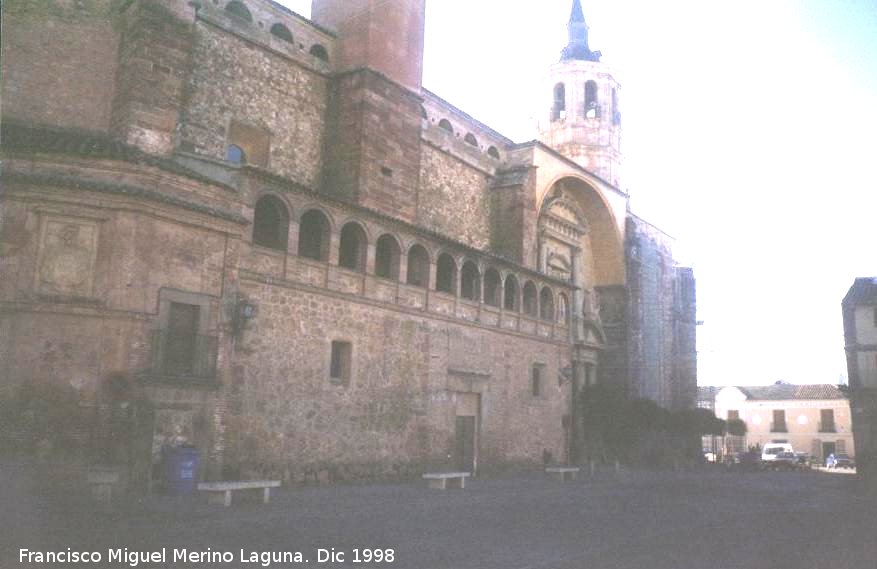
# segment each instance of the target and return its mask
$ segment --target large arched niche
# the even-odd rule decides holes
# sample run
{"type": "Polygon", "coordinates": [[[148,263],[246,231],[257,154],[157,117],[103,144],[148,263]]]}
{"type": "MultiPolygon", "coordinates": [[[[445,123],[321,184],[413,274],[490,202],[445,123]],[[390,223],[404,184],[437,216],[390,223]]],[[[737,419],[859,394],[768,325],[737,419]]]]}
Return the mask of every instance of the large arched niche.
{"type": "Polygon", "coordinates": [[[560,176],[541,195],[539,205],[539,268],[558,278],[572,277],[574,250],[577,246],[581,253],[579,263],[583,285],[587,288],[625,284],[625,265],[622,233],[609,205],[597,189],[585,180],[574,176],[560,176]]]}

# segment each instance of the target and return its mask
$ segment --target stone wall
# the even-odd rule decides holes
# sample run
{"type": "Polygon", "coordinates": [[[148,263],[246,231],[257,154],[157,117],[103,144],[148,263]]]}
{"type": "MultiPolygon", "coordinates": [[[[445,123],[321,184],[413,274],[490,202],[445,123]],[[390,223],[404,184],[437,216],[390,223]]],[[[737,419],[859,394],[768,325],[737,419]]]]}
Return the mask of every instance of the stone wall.
{"type": "Polygon", "coordinates": [[[3,32],[2,37],[2,110],[4,118],[13,117],[38,123],[85,128],[106,131],[109,127],[114,93],[119,37],[110,15],[110,0],[101,0],[85,3],[74,3],[51,0],[13,0],[2,3],[3,32]]]}
{"type": "Polygon", "coordinates": [[[629,217],[626,242],[629,298],[629,330],[628,334],[629,386],[635,396],[649,398],[668,408],[693,407],[696,393],[696,370],[694,281],[692,272],[678,269],[672,256],[671,239],[653,226],[636,217],[629,217]]]}
{"type": "Polygon", "coordinates": [[[176,130],[183,97],[183,87],[190,72],[193,35],[191,23],[183,20],[164,6],[145,1],[131,4],[119,17],[118,28],[122,30],[118,59],[117,89],[114,102],[112,123],[114,134],[126,142],[153,153],[168,154],[174,147],[176,130]]]}
{"type": "Polygon", "coordinates": [[[490,224],[490,195],[488,191],[489,178],[485,173],[470,166],[452,155],[429,145],[423,145],[420,195],[418,211],[418,224],[477,248],[486,249],[491,245],[490,224]]]}
{"type": "Polygon", "coordinates": [[[365,69],[345,73],[334,77],[332,83],[327,125],[329,136],[326,146],[326,166],[322,183],[323,191],[407,222],[415,222],[417,210],[421,164],[421,125],[419,97],[375,72],[365,69]]]}
{"type": "Polygon", "coordinates": [[[308,473],[326,470],[333,479],[414,474],[425,468],[452,468],[448,457],[454,450],[454,420],[457,398],[466,393],[481,394],[479,464],[486,469],[510,463],[538,463],[544,447],[563,457],[562,415],[568,411],[568,400],[556,381],[558,366],[569,366],[567,346],[454,324],[443,319],[413,316],[397,311],[300,289],[244,281],[243,292],[259,306],[259,312],[239,342],[233,365],[233,413],[229,419],[229,431],[241,433],[229,450],[227,462],[303,481],[308,473]],[[329,376],[331,341],[344,340],[353,343],[352,374],[348,384],[333,383],[329,376]],[[529,373],[534,362],[545,365],[543,397],[531,396],[529,373]]]}
{"type": "Polygon", "coordinates": [[[222,21],[199,19],[195,28],[194,64],[187,86],[188,93],[180,129],[180,149],[219,160],[225,160],[228,130],[232,120],[268,131],[270,139],[270,150],[267,168],[271,171],[310,187],[317,185],[322,163],[321,154],[324,134],[327,93],[326,77],[275,51],[257,48],[243,37],[221,27],[222,21]]]}

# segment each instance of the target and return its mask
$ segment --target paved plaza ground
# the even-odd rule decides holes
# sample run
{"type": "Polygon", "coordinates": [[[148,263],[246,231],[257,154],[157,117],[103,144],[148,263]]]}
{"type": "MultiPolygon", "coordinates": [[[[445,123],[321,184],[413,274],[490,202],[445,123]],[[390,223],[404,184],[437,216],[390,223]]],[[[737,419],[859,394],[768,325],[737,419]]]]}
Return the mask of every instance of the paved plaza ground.
{"type": "Polygon", "coordinates": [[[59,501],[31,491],[32,481],[20,467],[4,465],[0,469],[0,569],[24,567],[126,567],[131,565],[106,562],[108,549],[233,552],[234,561],[223,563],[140,563],[141,568],[173,567],[206,569],[259,568],[262,564],[241,562],[239,552],[300,551],[309,564],[275,563],[271,567],[434,569],[745,569],[877,569],[877,500],[860,493],[854,476],[830,473],[732,473],[715,470],[683,472],[609,472],[563,484],[533,472],[471,481],[465,490],[429,490],[421,482],[296,488],[276,491],[269,505],[237,497],[230,508],[204,504],[201,499],[179,500],[159,496],[120,510],[95,511],[74,500],[59,501]],[[96,551],[103,554],[102,563],[54,565],[18,562],[21,547],[36,551],[96,551]],[[394,549],[394,562],[380,564],[352,563],[353,549],[394,549]],[[346,553],[344,563],[318,563],[318,548],[346,553]]]}

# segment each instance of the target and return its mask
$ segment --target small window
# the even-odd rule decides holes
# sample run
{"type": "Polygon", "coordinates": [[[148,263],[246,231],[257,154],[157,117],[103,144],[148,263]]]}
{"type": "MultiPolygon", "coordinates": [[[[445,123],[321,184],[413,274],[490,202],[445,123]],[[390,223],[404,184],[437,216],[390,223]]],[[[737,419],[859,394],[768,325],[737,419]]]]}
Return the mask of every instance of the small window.
{"type": "Polygon", "coordinates": [[[487,151],[487,154],[491,157],[495,159],[500,159],[500,155],[498,149],[494,146],[490,146],[487,151]]]}
{"type": "Polygon", "coordinates": [[[773,410],[773,422],[771,426],[771,432],[788,432],[786,424],[785,410],[773,410]]]}
{"type": "Polygon", "coordinates": [[[834,409],[820,409],[820,422],[819,431],[824,432],[831,433],[836,432],[834,413],[834,409]]]}
{"type": "Polygon", "coordinates": [[[232,15],[245,21],[248,23],[252,23],[252,17],[248,8],[240,1],[235,0],[230,2],[226,5],[225,10],[232,15]]]}
{"type": "Polygon", "coordinates": [[[164,369],[169,375],[188,376],[193,375],[196,370],[196,364],[198,333],[201,307],[182,303],[170,302],[167,321],[166,338],[164,353],[164,369]]]}
{"type": "Polygon", "coordinates": [[[264,167],[268,165],[270,150],[270,133],[267,129],[254,125],[232,120],[229,125],[227,140],[229,145],[226,156],[228,161],[237,164],[247,163],[255,166],[264,167]]]}
{"type": "Polygon", "coordinates": [[[310,48],[310,54],[319,59],[325,62],[329,61],[328,53],[322,45],[316,44],[310,48]]]}
{"type": "Polygon", "coordinates": [[[467,133],[464,138],[464,142],[472,146],[478,147],[478,143],[476,137],[471,133],[467,133]]]}
{"type": "Polygon", "coordinates": [[[279,23],[276,23],[271,27],[270,32],[271,34],[280,39],[289,43],[294,43],[294,39],[289,29],[283,24],[279,23]]]}
{"type": "Polygon", "coordinates": [[[439,128],[441,128],[446,131],[453,134],[453,128],[450,122],[446,119],[441,119],[438,124],[439,128]]]}
{"type": "Polygon", "coordinates": [[[544,369],[544,364],[534,364],[531,371],[530,391],[533,397],[542,397],[543,393],[544,369]]]}
{"type": "Polygon", "coordinates": [[[226,155],[226,160],[231,163],[238,165],[242,165],[246,163],[246,155],[244,151],[240,146],[233,144],[229,144],[226,155]]]}
{"type": "Polygon", "coordinates": [[[349,384],[351,373],[351,367],[352,345],[350,342],[340,341],[333,341],[331,345],[330,378],[333,382],[345,384],[349,384]]]}

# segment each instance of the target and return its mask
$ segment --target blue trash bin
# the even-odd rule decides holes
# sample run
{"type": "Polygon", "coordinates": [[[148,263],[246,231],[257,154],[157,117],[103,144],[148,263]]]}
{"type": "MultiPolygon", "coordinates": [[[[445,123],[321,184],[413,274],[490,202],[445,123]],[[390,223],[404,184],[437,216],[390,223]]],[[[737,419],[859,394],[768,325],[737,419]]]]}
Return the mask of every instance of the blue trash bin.
{"type": "Polygon", "coordinates": [[[197,448],[190,446],[181,446],[177,447],[167,447],[164,451],[164,457],[166,468],[166,479],[168,492],[173,495],[189,495],[193,493],[198,479],[197,474],[199,464],[200,454],[197,448]]]}

